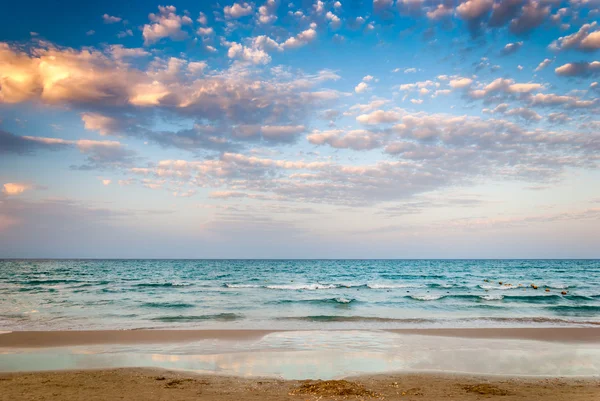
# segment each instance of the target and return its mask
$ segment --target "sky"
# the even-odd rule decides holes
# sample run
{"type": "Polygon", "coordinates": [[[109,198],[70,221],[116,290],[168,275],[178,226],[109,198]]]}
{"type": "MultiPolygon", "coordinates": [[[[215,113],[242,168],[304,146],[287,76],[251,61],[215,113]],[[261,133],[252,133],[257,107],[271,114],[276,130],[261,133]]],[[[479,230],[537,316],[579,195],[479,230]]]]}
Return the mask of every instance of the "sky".
{"type": "Polygon", "coordinates": [[[459,1],[403,0],[350,1],[272,0],[252,2],[178,1],[164,3],[133,1],[80,2],[71,0],[15,3],[1,18],[0,31],[0,257],[17,258],[600,258],[600,22],[600,0],[477,0],[459,1]]]}

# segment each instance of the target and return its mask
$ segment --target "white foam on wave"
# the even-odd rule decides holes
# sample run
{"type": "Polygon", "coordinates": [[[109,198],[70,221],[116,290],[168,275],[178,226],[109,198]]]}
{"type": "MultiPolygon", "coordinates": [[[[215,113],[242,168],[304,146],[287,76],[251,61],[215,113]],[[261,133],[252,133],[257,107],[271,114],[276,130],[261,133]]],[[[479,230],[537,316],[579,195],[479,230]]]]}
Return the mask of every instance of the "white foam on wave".
{"type": "Polygon", "coordinates": [[[523,288],[523,286],[509,285],[496,286],[488,285],[480,285],[478,286],[482,289],[489,290],[511,290],[516,289],[523,288]]]}
{"type": "Polygon", "coordinates": [[[262,287],[260,285],[248,284],[226,284],[224,285],[228,288],[258,288],[262,287]]]}
{"type": "Polygon", "coordinates": [[[387,284],[369,283],[366,287],[373,289],[388,289],[409,288],[420,288],[424,287],[423,285],[407,284],[387,284]]]}
{"type": "Polygon", "coordinates": [[[556,283],[553,283],[545,285],[546,288],[555,289],[568,289],[569,287],[569,286],[565,284],[556,283]]]}
{"type": "Polygon", "coordinates": [[[426,294],[428,295],[415,295],[411,296],[412,299],[424,301],[431,301],[440,299],[444,297],[443,295],[432,295],[426,294]]]}
{"type": "Polygon", "coordinates": [[[335,298],[335,301],[339,303],[346,304],[350,303],[354,300],[345,298],[342,297],[338,297],[340,298],[335,298]]]}
{"type": "Polygon", "coordinates": [[[290,285],[269,285],[265,287],[269,289],[284,290],[313,290],[330,289],[337,288],[337,286],[333,284],[294,284],[290,285]]]}

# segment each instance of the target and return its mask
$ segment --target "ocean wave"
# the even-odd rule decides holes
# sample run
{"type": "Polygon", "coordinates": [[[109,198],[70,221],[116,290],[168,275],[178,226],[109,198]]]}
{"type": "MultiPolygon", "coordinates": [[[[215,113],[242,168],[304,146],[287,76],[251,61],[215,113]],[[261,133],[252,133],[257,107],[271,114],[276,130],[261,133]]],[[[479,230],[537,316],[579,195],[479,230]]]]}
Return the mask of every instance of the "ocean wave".
{"type": "Polygon", "coordinates": [[[35,286],[37,287],[22,287],[17,290],[20,292],[29,292],[33,293],[52,292],[56,292],[57,290],[53,288],[39,287],[35,286]]]}
{"type": "Polygon", "coordinates": [[[283,290],[315,290],[330,289],[339,288],[334,284],[294,284],[290,285],[268,285],[264,287],[268,289],[283,290]]]}
{"type": "Polygon", "coordinates": [[[444,295],[437,295],[429,294],[425,294],[423,295],[413,295],[409,297],[412,298],[412,299],[422,301],[432,301],[441,299],[445,297],[444,295]]]}
{"type": "Polygon", "coordinates": [[[569,285],[565,284],[548,284],[543,286],[544,288],[553,289],[567,289],[571,288],[569,285]]]}
{"type": "Polygon", "coordinates": [[[504,295],[498,294],[489,294],[491,295],[486,295],[480,296],[481,299],[489,301],[500,300],[504,299],[504,295]]]}
{"type": "Polygon", "coordinates": [[[312,299],[290,300],[288,299],[275,301],[272,303],[279,304],[306,303],[320,305],[318,304],[324,305],[328,304],[339,305],[348,305],[352,303],[359,302],[355,299],[351,298],[339,297],[334,298],[318,299],[312,299]]]}
{"type": "Polygon", "coordinates": [[[155,321],[175,323],[176,322],[204,321],[208,320],[225,321],[231,321],[243,319],[244,317],[243,315],[232,313],[219,313],[221,314],[201,315],[186,315],[166,316],[156,317],[149,320],[155,321]]]}
{"type": "Polygon", "coordinates": [[[21,281],[17,283],[23,285],[41,285],[62,284],[69,284],[78,283],[82,282],[80,280],[66,279],[33,279],[31,280],[21,281]]]}
{"type": "Polygon", "coordinates": [[[478,287],[485,290],[510,290],[526,288],[526,286],[522,285],[511,285],[505,284],[507,285],[479,285],[478,287]]]}
{"type": "Polygon", "coordinates": [[[185,303],[167,302],[147,302],[140,305],[141,307],[152,308],[169,308],[178,309],[187,308],[191,308],[195,306],[194,304],[185,303]]]}
{"type": "Polygon", "coordinates": [[[177,283],[167,282],[165,283],[140,283],[135,285],[135,287],[179,287],[190,286],[193,284],[187,283],[177,283]]]}
{"type": "Polygon", "coordinates": [[[233,284],[225,283],[223,286],[227,288],[261,288],[264,287],[260,285],[248,284],[233,284]]]}
{"type": "Polygon", "coordinates": [[[383,323],[387,322],[406,323],[421,323],[434,322],[434,319],[414,318],[408,318],[404,319],[400,318],[390,318],[366,316],[351,316],[329,315],[313,315],[309,316],[300,316],[280,317],[276,320],[290,320],[299,321],[322,322],[379,322],[383,323]]]}
{"type": "Polygon", "coordinates": [[[591,313],[596,314],[600,313],[600,305],[592,305],[586,304],[584,305],[558,305],[548,306],[546,309],[567,314],[582,314],[587,313],[585,314],[591,313]]]}
{"type": "Polygon", "coordinates": [[[410,288],[423,288],[424,286],[425,285],[417,284],[402,283],[396,284],[370,283],[366,285],[366,286],[371,289],[389,289],[410,288]]]}

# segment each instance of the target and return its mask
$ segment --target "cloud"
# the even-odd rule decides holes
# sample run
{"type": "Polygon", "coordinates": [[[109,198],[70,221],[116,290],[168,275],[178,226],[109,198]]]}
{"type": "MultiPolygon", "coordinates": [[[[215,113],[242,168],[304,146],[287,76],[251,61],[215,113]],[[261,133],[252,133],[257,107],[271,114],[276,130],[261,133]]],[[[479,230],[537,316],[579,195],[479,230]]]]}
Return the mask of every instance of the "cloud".
{"type": "Polygon", "coordinates": [[[355,92],[359,94],[367,91],[369,87],[367,83],[365,82],[361,82],[354,88],[355,92]]]}
{"type": "Polygon", "coordinates": [[[267,125],[261,127],[261,132],[264,139],[268,141],[279,142],[290,142],[294,140],[298,135],[305,131],[306,128],[302,125],[290,126],[271,126],[267,125]]]}
{"type": "Polygon", "coordinates": [[[468,96],[475,99],[486,99],[495,96],[498,100],[498,96],[519,95],[526,94],[544,89],[544,85],[537,83],[517,83],[512,79],[498,78],[485,86],[481,86],[477,89],[473,89],[468,92],[468,96]]]}
{"type": "Polygon", "coordinates": [[[488,23],[490,27],[501,27],[506,25],[510,21],[517,17],[522,10],[527,0],[502,0],[504,1],[495,2],[493,6],[493,10],[488,23]]]}
{"type": "Polygon", "coordinates": [[[356,119],[357,122],[364,124],[372,125],[377,124],[382,124],[398,122],[401,118],[401,114],[397,112],[393,111],[376,110],[370,113],[359,115],[356,119]]]}
{"type": "Polygon", "coordinates": [[[457,15],[462,19],[467,22],[467,25],[472,34],[476,34],[481,30],[482,22],[486,16],[490,13],[494,4],[494,0],[468,0],[461,3],[456,9],[457,15]]]}
{"type": "Polygon", "coordinates": [[[301,32],[297,35],[293,37],[288,38],[281,46],[285,49],[289,49],[298,48],[303,46],[315,40],[317,36],[316,28],[316,24],[312,23],[310,28],[305,30],[301,32]]]}
{"type": "Polygon", "coordinates": [[[451,79],[448,83],[449,86],[454,89],[460,89],[465,88],[469,86],[473,83],[473,80],[469,78],[459,77],[457,78],[451,79]]]}
{"type": "Polygon", "coordinates": [[[521,40],[520,42],[510,43],[506,45],[505,46],[502,50],[501,53],[504,55],[508,55],[512,54],[516,52],[522,47],[523,43],[521,40]]]}
{"type": "Polygon", "coordinates": [[[500,104],[494,109],[489,112],[496,113],[501,113],[507,116],[512,116],[519,117],[530,122],[539,121],[543,118],[537,112],[529,108],[523,107],[514,108],[510,109],[507,104],[500,104]]]}
{"type": "Polygon", "coordinates": [[[44,141],[36,140],[31,137],[25,137],[13,134],[9,132],[0,129],[0,154],[30,154],[37,150],[47,149],[48,150],[66,148],[70,144],[66,141],[56,139],[48,138],[44,141]]]}
{"type": "Polygon", "coordinates": [[[592,22],[594,23],[582,25],[578,31],[570,35],[562,37],[552,42],[548,47],[550,49],[554,51],[562,51],[570,49],[574,49],[582,51],[591,51],[600,49],[600,33],[597,22],[592,22]]]}
{"type": "Polygon", "coordinates": [[[426,13],[427,18],[431,20],[437,21],[442,20],[446,18],[449,18],[453,13],[453,8],[447,5],[443,4],[438,4],[436,7],[430,10],[426,13]]]}
{"type": "Polygon", "coordinates": [[[155,43],[164,38],[169,38],[176,41],[184,40],[188,36],[186,32],[182,30],[182,25],[187,23],[185,19],[176,14],[176,8],[173,6],[159,6],[159,13],[155,14],[153,13],[149,14],[149,18],[152,23],[143,26],[142,36],[143,36],[145,45],[150,45],[155,43]]]}
{"type": "Polygon", "coordinates": [[[539,64],[534,71],[536,72],[540,71],[544,69],[550,64],[554,61],[551,59],[546,58],[541,62],[539,64]]]}
{"type": "Polygon", "coordinates": [[[381,135],[367,130],[352,130],[348,131],[340,130],[330,130],[324,131],[314,130],[307,138],[310,143],[316,145],[324,145],[326,144],[334,148],[341,149],[350,149],[359,151],[364,150],[368,150],[381,147],[381,135]]]}
{"type": "Polygon", "coordinates": [[[255,48],[246,47],[238,43],[232,42],[230,46],[227,54],[229,58],[238,58],[242,60],[250,62],[254,64],[266,64],[271,61],[271,57],[263,50],[255,48]]]}
{"type": "MultiPolygon", "coordinates": [[[[305,74],[296,70],[293,74],[279,67],[266,71],[243,69],[234,65],[229,70],[209,71],[205,63],[173,58],[165,59],[155,58],[145,70],[137,69],[122,59],[144,55],[145,50],[110,46],[104,53],[93,49],[78,50],[57,48],[48,45],[32,49],[30,53],[24,53],[5,44],[0,44],[0,99],[6,103],[18,103],[34,100],[53,105],[65,105],[79,111],[87,128],[105,134],[114,134],[150,138],[165,146],[184,147],[188,142],[191,149],[198,149],[197,145],[204,144],[213,149],[218,145],[220,149],[234,147],[223,142],[237,125],[301,126],[312,112],[339,98],[340,93],[320,87],[328,81],[340,79],[338,75],[330,71],[323,70],[313,74],[305,74]],[[167,118],[194,119],[212,127],[211,139],[199,140],[195,132],[183,130],[179,133],[151,132],[149,123],[157,109],[167,118]]],[[[32,148],[31,143],[23,145],[23,140],[3,134],[2,141],[11,142],[11,148],[32,148]]],[[[267,48],[273,44],[265,38],[255,38],[256,45],[267,48]]],[[[258,53],[260,61],[264,54],[258,53]]]]}
{"type": "MultiPolygon", "coordinates": [[[[405,199],[414,195],[458,184],[462,186],[480,179],[482,175],[538,183],[558,180],[567,168],[596,168],[599,161],[597,154],[600,149],[600,135],[594,131],[585,132],[529,130],[522,125],[501,119],[485,119],[474,117],[401,112],[401,116],[399,123],[384,130],[313,130],[307,137],[310,144],[363,151],[380,149],[395,161],[381,160],[373,164],[338,164],[331,160],[321,161],[290,160],[248,156],[237,153],[225,153],[217,159],[199,161],[165,160],[149,168],[131,169],[132,173],[165,180],[173,186],[187,186],[256,194],[288,200],[332,204],[365,205],[392,200],[405,199]]],[[[520,118],[529,118],[524,110],[506,111],[520,118]]]]}
{"type": "Polygon", "coordinates": [[[104,14],[102,17],[104,23],[107,24],[113,24],[122,21],[122,18],[114,16],[111,16],[107,14],[104,14]]]}
{"type": "Polygon", "coordinates": [[[542,1],[529,1],[523,6],[521,14],[510,22],[509,28],[511,32],[517,35],[522,35],[527,34],[537,27],[541,25],[548,16],[550,12],[550,6],[542,4],[542,1]]]}
{"type": "Polygon", "coordinates": [[[117,133],[121,129],[121,125],[120,121],[114,118],[107,116],[102,115],[98,113],[82,113],[81,117],[84,124],[85,129],[99,132],[102,135],[107,135],[117,133]]]}
{"type": "Polygon", "coordinates": [[[25,136],[19,136],[0,130],[0,152],[18,154],[22,155],[31,154],[35,151],[42,150],[53,150],[78,149],[82,154],[86,155],[86,164],[79,166],[71,166],[74,168],[83,170],[122,167],[132,164],[135,158],[135,152],[127,149],[119,142],[115,141],[99,141],[82,139],[78,140],[68,140],[57,138],[25,136]]]}
{"type": "Polygon", "coordinates": [[[260,24],[268,24],[272,23],[278,19],[276,12],[278,5],[278,0],[267,0],[263,5],[259,7],[258,14],[258,20],[260,24]]]}
{"type": "Polygon", "coordinates": [[[565,64],[555,69],[555,73],[560,76],[574,77],[578,76],[581,77],[594,76],[600,74],[600,61],[594,61],[590,62],[574,62],[565,64]]]}
{"type": "Polygon", "coordinates": [[[32,188],[32,186],[27,184],[19,183],[6,183],[4,184],[3,185],[3,189],[2,193],[6,195],[11,196],[19,195],[32,188]]]}
{"type": "Polygon", "coordinates": [[[228,18],[237,19],[252,14],[253,10],[252,4],[244,3],[235,3],[231,6],[224,6],[224,15],[228,18]]]}
{"type": "Polygon", "coordinates": [[[122,31],[117,34],[117,37],[120,38],[131,37],[133,36],[133,32],[131,29],[127,29],[127,30],[122,31]]]}

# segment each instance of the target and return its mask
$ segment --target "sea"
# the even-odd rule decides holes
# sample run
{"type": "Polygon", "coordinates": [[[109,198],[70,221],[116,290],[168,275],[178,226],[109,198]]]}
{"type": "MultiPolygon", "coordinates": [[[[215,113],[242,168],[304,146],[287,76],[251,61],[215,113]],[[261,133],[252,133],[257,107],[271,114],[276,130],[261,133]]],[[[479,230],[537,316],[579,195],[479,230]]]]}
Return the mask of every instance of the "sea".
{"type": "Polygon", "coordinates": [[[70,330],[179,328],[184,329],[386,329],[390,328],[600,326],[600,260],[0,260],[0,331],[29,330],[70,330]]]}

